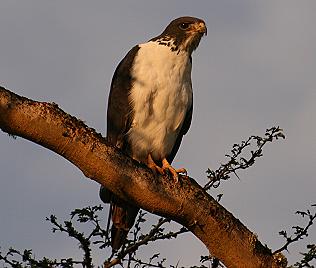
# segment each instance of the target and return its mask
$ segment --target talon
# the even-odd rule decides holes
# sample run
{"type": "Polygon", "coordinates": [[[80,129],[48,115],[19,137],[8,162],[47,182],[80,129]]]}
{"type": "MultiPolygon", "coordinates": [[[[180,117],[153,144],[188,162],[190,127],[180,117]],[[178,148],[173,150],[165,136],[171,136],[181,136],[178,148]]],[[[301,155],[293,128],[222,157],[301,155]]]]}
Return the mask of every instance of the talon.
{"type": "Polygon", "coordinates": [[[165,157],[162,161],[163,164],[162,169],[165,170],[169,170],[172,175],[173,179],[174,179],[175,183],[178,183],[179,174],[184,173],[186,177],[187,172],[185,168],[183,168],[177,169],[177,170],[170,165],[166,158],[165,157]]]}
{"type": "Polygon", "coordinates": [[[157,172],[161,174],[161,175],[165,175],[168,170],[170,172],[175,183],[178,183],[179,179],[179,174],[184,174],[184,176],[187,176],[187,170],[184,168],[176,169],[172,167],[166,158],[165,157],[162,161],[162,167],[160,167],[156,164],[152,158],[151,154],[148,154],[147,160],[147,164],[150,169],[154,171],[152,172],[157,172]]]}
{"type": "Polygon", "coordinates": [[[176,172],[179,174],[183,174],[186,178],[187,176],[187,170],[184,168],[179,168],[181,169],[177,169],[176,172]]]}

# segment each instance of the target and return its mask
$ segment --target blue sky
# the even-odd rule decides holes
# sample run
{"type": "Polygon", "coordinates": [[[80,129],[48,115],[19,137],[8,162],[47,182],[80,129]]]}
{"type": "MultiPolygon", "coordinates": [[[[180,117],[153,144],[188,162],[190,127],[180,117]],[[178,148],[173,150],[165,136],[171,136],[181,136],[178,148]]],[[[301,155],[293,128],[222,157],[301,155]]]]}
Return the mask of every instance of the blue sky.
{"type": "MultiPolygon", "coordinates": [[[[238,218],[265,243],[274,250],[284,243],[277,232],[300,222],[293,212],[299,209],[305,209],[315,202],[316,126],[315,122],[316,106],[316,59],[315,2],[310,1],[280,0],[255,1],[249,0],[175,1],[88,1],[2,0],[0,12],[0,84],[24,96],[41,101],[57,102],[66,112],[78,117],[101,133],[105,133],[105,118],[106,102],[112,75],[117,64],[132,46],[158,35],[172,19],[185,15],[199,17],[207,21],[208,33],[193,56],[193,68],[194,112],[192,125],[174,162],[177,167],[185,166],[191,176],[195,178],[202,184],[206,182],[205,169],[217,168],[232,145],[254,134],[263,134],[266,128],[278,125],[284,129],[287,139],[268,146],[255,166],[239,175],[241,180],[234,178],[210,194],[225,193],[221,203],[238,218]]],[[[2,249],[12,246],[18,249],[33,248],[38,256],[64,257],[78,256],[77,244],[61,235],[52,235],[45,217],[53,213],[62,218],[66,218],[71,209],[100,203],[97,193],[98,185],[94,182],[84,178],[83,174],[70,163],[44,148],[20,138],[15,140],[0,132],[0,245],[2,249]]],[[[160,251],[174,264],[178,261],[180,265],[192,265],[198,262],[200,254],[207,254],[205,247],[191,235],[185,235],[176,242],[157,243],[144,250],[143,254],[160,251]]],[[[291,247],[287,256],[291,262],[295,261],[304,244],[291,247]]],[[[314,226],[307,241],[316,241],[316,232],[314,226]]],[[[100,264],[104,255],[95,255],[100,264]]]]}

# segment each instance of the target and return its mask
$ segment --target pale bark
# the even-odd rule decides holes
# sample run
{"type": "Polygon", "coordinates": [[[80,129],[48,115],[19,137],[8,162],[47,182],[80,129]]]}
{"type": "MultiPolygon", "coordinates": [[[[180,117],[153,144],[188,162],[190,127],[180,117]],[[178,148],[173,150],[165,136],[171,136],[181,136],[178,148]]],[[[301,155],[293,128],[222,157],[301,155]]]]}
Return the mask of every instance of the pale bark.
{"type": "Polygon", "coordinates": [[[209,195],[191,178],[181,178],[177,185],[166,177],[156,176],[145,166],[120,153],[117,149],[110,146],[100,134],[96,133],[94,129],[89,128],[81,121],[65,113],[55,104],[33,101],[15,94],[5,89],[0,86],[0,127],[4,132],[25,138],[43,146],[55,152],[71,162],[83,172],[85,176],[103,185],[122,198],[152,213],[170,218],[186,227],[198,238],[203,242],[213,256],[217,257],[228,267],[282,267],[276,260],[271,251],[262,245],[254,234],[247,229],[243,224],[209,195]]]}

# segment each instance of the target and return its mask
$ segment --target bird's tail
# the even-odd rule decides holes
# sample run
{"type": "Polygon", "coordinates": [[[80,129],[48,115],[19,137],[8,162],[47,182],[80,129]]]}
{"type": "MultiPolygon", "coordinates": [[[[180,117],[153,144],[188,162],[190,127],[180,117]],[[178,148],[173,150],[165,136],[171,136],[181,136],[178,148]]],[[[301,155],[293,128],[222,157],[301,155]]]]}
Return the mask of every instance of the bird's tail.
{"type": "Polygon", "coordinates": [[[112,222],[113,222],[111,230],[111,242],[113,250],[118,250],[125,242],[129,231],[134,224],[139,208],[132,205],[120,199],[115,196],[112,202],[112,222]]]}
{"type": "Polygon", "coordinates": [[[110,219],[112,219],[111,236],[111,245],[113,250],[116,251],[120,249],[120,248],[125,242],[129,231],[132,227],[135,221],[139,208],[129,204],[116,196],[107,189],[103,188],[104,189],[100,189],[100,196],[102,201],[107,203],[111,203],[108,221],[107,232],[109,228],[110,219]]]}

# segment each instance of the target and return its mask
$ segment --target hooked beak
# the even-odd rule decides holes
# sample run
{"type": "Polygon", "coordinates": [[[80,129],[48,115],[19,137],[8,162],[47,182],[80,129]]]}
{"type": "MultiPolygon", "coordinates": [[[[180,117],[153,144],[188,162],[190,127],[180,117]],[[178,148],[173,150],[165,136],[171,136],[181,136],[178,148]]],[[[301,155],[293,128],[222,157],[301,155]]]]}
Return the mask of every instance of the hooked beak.
{"type": "Polygon", "coordinates": [[[203,34],[207,35],[207,29],[206,25],[204,21],[200,21],[202,22],[197,22],[199,23],[195,24],[195,28],[194,26],[196,32],[201,33],[199,34],[205,35],[203,34]]]}

